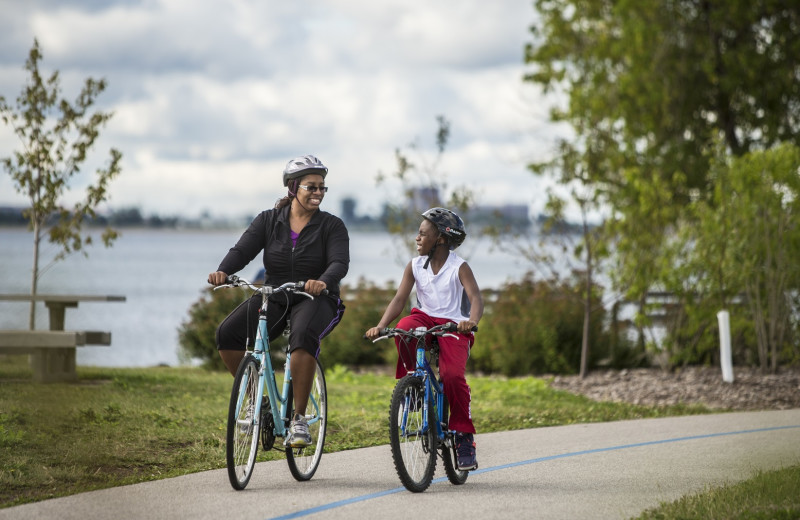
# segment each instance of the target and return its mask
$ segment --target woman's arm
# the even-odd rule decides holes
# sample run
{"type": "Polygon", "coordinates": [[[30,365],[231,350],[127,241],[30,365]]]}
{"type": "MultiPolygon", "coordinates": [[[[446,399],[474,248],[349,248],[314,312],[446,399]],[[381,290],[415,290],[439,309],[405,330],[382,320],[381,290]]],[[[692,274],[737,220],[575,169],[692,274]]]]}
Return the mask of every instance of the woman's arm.
{"type": "Polygon", "coordinates": [[[337,218],[333,218],[326,245],[327,265],[324,272],[319,277],[319,281],[323,282],[328,287],[336,287],[348,272],[350,259],[349,250],[349,234],[343,222],[337,218]]]}
{"type": "Polygon", "coordinates": [[[251,223],[241,236],[234,247],[231,248],[219,265],[217,272],[221,272],[229,274],[237,273],[252,261],[260,251],[264,250],[265,244],[266,214],[268,210],[259,214],[251,223]]]}

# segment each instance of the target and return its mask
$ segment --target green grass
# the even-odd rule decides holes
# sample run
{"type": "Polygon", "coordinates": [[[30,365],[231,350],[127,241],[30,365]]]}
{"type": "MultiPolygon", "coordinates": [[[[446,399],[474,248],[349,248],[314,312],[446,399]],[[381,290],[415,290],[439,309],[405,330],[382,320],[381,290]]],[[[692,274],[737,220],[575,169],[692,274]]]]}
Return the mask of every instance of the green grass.
{"type": "MultiPolygon", "coordinates": [[[[171,368],[123,369],[79,367],[77,384],[34,384],[25,357],[13,356],[0,361],[0,508],[91,490],[175,476],[224,467],[225,427],[232,377],[226,373],[215,373],[196,368],[171,368]]],[[[467,377],[474,397],[473,414],[479,433],[558,425],[692,414],[712,412],[701,406],[648,407],[616,403],[598,403],[585,398],[549,388],[546,381],[536,378],[467,377]]],[[[356,374],[337,366],[326,371],[329,393],[329,427],[325,450],[330,452],[388,443],[387,420],[389,400],[395,381],[390,375],[356,374]]],[[[283,458],[283,453],[275,450],[259,454],[259,461],[283,458]]]]}
{"type": "Polygon", "coordinates": [[[686,496],[672,503],[663,503],[659,507],[645,511],[637,520],[695,519],[699,520],[714,519],[761,520],[795,520],[800,518],[800,465],[769,472],[758,472],[753,478],[739,483],[708,489],[701,493],[686,496]]]}

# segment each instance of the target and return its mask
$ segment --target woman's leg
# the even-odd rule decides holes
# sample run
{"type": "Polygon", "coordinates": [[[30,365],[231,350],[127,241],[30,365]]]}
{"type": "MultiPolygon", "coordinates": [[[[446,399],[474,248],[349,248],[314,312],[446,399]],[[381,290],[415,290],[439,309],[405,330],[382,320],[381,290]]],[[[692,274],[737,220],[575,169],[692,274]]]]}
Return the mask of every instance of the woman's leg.
{"type": "Polygon", "coordinates": [[[291,315],[291,331],[289,339],[291,355],[290,367],[295,405],[295,413],[304,414],[306,409],[310,392],[316,372],[316,360],[319,354],[322,338],[331,332],[340,321],[345,307],[337,297],[319,296],[312,300],[307,300],[296,303],[292,308],[291,315]]]}
{"type": "MultiPolygon", "coordinates": [[[[258,324],[258,315],[262,302],[261,294],[256,294],[236,307],[222,322],[216,330],[216,343],[219,354],[224,364],[231,374],[235,374],[247,348],[253,348],[258,324]]],[[[285,327],[285,305],[280,302],[271,302],[268,308],[268,322],[270,327],[269,336],[271,340],[278,336],[285,327]]]]}
{"type": "Polygon", "coordinates": [[[241,303],[221,322],[216,331],[216,343],[219,354],[228,371],[234,376],[245,353],[246,346],[254,341],[258,318],[258,313],[261,303],[261,295],[256,295],[241,303]]]}

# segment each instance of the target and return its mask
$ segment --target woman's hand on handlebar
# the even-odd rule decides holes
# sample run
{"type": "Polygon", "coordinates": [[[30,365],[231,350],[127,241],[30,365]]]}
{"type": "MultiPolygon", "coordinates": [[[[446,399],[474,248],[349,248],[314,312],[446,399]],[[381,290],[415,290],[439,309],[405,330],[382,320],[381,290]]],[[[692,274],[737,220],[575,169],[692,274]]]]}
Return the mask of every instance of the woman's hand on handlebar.
{"type": "Polygon", "coordinates": [[[217,272],[210,273],[208,277],[208,283],[214,286],[219,286],[225,284],[228,275],[221,271],[215,271],[217,272]]]}
{"type": "Polygon", "coordinates": [[[314,296],[319,296],[327,287],[326,283],[322,281],[318,280],[306,280],[303,291],[314,296]]]}

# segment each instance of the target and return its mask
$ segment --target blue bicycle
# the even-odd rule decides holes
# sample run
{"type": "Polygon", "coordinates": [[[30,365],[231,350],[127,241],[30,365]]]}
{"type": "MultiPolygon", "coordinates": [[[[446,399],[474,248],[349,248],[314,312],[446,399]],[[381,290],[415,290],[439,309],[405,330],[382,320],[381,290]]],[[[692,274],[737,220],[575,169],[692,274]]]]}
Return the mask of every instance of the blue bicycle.
{"type": "MultiPolygon", "coordinates": [[[[227,424],[226,453],[228,475],[232,487],[237,490],[244,489],[251,478],[260,441],[264,450],[272,449],[277,438],[285,438],[288,433],[294,406],[290,367],[290,353],[287,346],[282,389],[279,393],[275,372],[271,361],[266,313],[270,296],[282,294],[298,294],[313,299],[312,295],[303,292],[304,282],[290,282],[277,287],[257,285],[236,276],[229,276],[226,284],[216,288],[235,287],[246,287],[263,294],[254,349],[246,353],[237,370],[231,394],[227,424]]],[[[327,391],[323,368],[317,359],[316,371],[305,416],[307,420],[312,442],[308,447],[296,448],[280,445],[279,449],[284,450],[291,474],[298,481],[310,480],[319,466],[323,451],[327,424],[327,391]]],[[[284,333],[288,334],[289,323],[284,333]]]]}
{"type": "Polygon", "coordinates": [[[451,322],[428,329],[420,328],[408,331],[394,328],[381,329],[380,336],[374,342],[394,336],[401,336],[417,342],[415,370],[399,380],[392,394],[389,414],[391,451],[397,473],[403,485],[411,492],[423,492],[429,487],[435,471],[437,455],[441,457],[448,480],[455,485],[462,485],[467,481],[468,471],[458,469],[455,442],[455,432],[447,428],[449,420],[449,405],[444,393],[442,380],[434,372],[432,366],[438,367],[439,346],[437,337],[454,333],[457,325],[451,322]],[[425,339],[430,336],[430,347],[426,351],[425,339]]]}

